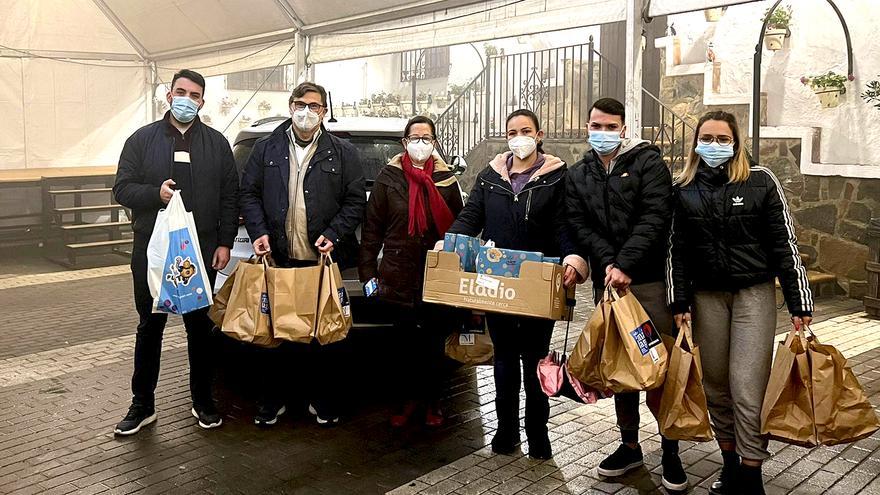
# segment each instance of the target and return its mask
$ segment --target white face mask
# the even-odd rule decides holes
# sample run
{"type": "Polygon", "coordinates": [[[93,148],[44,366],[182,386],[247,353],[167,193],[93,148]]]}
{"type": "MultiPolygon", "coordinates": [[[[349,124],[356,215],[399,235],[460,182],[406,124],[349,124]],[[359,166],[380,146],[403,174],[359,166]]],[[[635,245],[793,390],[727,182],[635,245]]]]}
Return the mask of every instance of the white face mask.
{"type": "Polygon", "coordinates": [[[520,159],[523,160],[532,154],[537,149],[537,142],[535,138],[530,136],[516,136],[508,140],[509,150],[520,159]]]}
{"type": "Polygon", "coordinates": [[[431,144],[426,144],[419,141],[415,141],[407,143],[406,150],[409,156],[412,161],[420,164],[426,162],[433,152],[434,146],[431,144]]]}
{"type": "Polygon", "coordinates": [[[297,110],[292,113],[292,119],[297,128],[304,132],[312,131],[320,122],[319,114],[312,111],[307,107],[301,110],[297,110]]]}

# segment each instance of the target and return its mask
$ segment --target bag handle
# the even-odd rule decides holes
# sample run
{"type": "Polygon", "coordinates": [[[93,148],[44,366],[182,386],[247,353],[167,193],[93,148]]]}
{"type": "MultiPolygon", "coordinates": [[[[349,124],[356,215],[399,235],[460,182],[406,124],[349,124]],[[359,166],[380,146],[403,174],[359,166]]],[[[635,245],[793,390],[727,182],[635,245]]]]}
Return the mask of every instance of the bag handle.
{"type": "MultiPolygon", "coordinates": [[[[804,326],[798,327],[793,324],[792,323],[792,327],[784,342],[785,347],[790,347],[793,343],[796,338],[799,340],[804,351],[806,351],[807,347],[807,340],[806,336],[804,332],[804,326]]],[[[809,332],[812,334],[812,331],[809,332]]]]}
{"type": "Polygon", "coordinates": [[[320,253],[321,257],[321,264],[324,265],[333,264],[333,261],[331,253],[320,253]]]}
{"type": "Polygon", "coordinates": [[[562,356],[564,359],[567,355],[567,347],[568,341],[571,322],[573,318],[573,313],[576,302],[575,298],[573,297],[570,298],[566,297],[566,305],[568,309],[568,313],[566,321],[566,329],[563,349],[562,356]]]}
{"type": "Polygon", "coordinates": [[[679,327],[679,331],[675,343],[675,347],[680,347],[683,342],[688,345],[688,349],[692,352],[695,346],[693,339],[691,326],[690,321],[684,320],[679,327]]]}
{"type": "Polygon", "coordinates": [[[621,300],[622,296],[618,292],[617,290],[610,285],[608,285],[605,290],[605,295],[604,300],[612,302],[621,300]]]}

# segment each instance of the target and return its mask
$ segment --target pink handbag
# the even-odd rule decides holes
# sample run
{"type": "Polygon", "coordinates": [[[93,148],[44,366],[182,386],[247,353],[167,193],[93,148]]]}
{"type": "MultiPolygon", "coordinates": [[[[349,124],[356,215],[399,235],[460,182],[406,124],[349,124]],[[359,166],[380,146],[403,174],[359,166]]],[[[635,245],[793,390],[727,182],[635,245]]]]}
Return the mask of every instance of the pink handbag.
{"type": "MultiPolygon", "coordinates": [[[[609,392],[604,393],[591,388],[585,385],[571,375],[566,365],[567,347],[571,317],[566,324],[566,331],[563,352],[551,350],[546,357],[539,362],[537,368],[537,375],[543,391],[549,397],[565,397],[580,403],[589,404],[595,403],[600,399],[610,397],[614,395],[609,392]]],[[[570,312],[574,306],[570,305],[570,312]]]]}

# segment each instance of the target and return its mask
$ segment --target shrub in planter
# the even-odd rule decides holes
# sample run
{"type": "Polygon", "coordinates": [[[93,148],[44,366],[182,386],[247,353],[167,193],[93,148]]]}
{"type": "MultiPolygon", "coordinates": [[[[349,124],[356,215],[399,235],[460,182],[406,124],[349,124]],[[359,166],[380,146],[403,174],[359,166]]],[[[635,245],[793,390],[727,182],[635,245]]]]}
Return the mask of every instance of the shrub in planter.
{"type": "Polygon", "coordinates": [[[830,71],[825,74],[809,77],[802,77],[801,82],[806,85],[810,86],[818,97],[823,108],[832,108],[837,107],[840,103],[840,96],[846,93],[845,83],[849,81],[853,80],[853,75],[846,76],[830,71]]]}
{"type": "Polygon", "coordinates": [[[782,49],[784,45],[784,39],[790,35],[789,29],[791,21],[792,13],[791,7],[785,6],[779,6],[771,12],[769,10],[764,14],[767,21],[767,26],[764,39],[765,46],[768,50],[775,51],[782,49]]]}
{"type": "Polygon", "coordinates": [[[880,111],[880,81],[874,80],[867,83],[865,92],[860,95],[867,103],[871,104],[880,111]]]}

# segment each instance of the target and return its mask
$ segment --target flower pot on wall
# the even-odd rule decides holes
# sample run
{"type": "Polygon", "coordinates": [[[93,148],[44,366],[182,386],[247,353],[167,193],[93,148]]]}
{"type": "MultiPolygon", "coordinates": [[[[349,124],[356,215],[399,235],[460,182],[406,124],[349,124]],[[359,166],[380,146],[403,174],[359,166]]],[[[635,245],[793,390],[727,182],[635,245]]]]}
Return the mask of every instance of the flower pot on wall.
{"type": "Polygon", "coordinates": [[[768,29],[765,33],[764,42],[765,46],[768,50],[775,51],[781,50],[784,46],[784,41],[788,33],[788,29],[768,29]]]}
{"type": "Polygon", "coordinates": [[[723,14],[723,8],[719,7],[720,8],[710,8],[704,10],[705,20],[708,22],[718,22],[721,18],[723,14]]]}
{"type": "Polygon", "coordinates": [[[840,97],[842,93],[839,88],[829,87],[814,88],[814,91],[818,97],[823,108],[834,108],[840,105],[840,97]]]}

